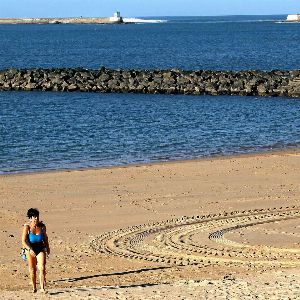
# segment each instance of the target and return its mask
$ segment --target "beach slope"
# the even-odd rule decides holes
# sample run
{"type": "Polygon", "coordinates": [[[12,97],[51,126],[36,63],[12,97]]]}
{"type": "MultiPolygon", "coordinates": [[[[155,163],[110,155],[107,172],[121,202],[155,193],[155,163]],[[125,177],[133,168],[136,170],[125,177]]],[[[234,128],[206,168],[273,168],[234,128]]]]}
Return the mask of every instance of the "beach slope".
{"type": "Polygon", "coordinates": [[[201,299],[199,295],[244,297],[248,294],[279,298],[287,294],[293,299],[299,297],[300,256],[299,199],[300,192],[299,179],[300,151],[291,151],[166,163],[97,169],[10,175],[0,175],[1,212],[0,216],[0,274],[2,279],[0,283],[1,296],[7,299],[16,297],[31,298],[27,266],[23,263],[19,254],[22,225],[26,222],[26,210],[31,207],[39,207],[42,220],[46,223],[52,252],[47,267],[48,293],[62,299],[91,296],[114,299],[119,295],[132,299],[154,299],[158,297],[170,299],[179,295],[192,299],[201,299]]]}

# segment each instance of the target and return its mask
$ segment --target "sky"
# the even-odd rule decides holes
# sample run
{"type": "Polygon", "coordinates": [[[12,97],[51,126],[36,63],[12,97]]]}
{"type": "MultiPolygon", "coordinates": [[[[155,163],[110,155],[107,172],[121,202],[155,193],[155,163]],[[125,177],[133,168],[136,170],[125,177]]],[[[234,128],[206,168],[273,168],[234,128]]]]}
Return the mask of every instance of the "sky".
{"type": "Polygon", "coordinates": [[[123,17],[172,16],[209,16],[232,15],[262,15],[283,14],[300,13],[300,0],[0,0],[0,18],[4,18],[13,17],[17,18],[28,17],[76,17],[80,16],[87,17],[102,17],[111,16],[116,11],[120,11],[123,17]]]}

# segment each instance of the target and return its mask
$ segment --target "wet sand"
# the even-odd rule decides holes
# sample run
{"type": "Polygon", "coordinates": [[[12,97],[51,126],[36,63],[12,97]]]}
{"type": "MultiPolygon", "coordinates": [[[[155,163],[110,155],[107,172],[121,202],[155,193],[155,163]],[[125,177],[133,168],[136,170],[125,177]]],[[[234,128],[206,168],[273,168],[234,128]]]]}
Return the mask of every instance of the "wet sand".
{"type": "Polygon", "coordinates": [[[258,298],[289,299],[299,298],[300,254],[299,199],[300,191],[299,178],[300,150],[273,153],[124,167],[0,176],[0,226],[0,274],[2,279],[0,285],[1,294],[5,299],[22,298],[31,298],[27,265],[23,263],[19,254],[22,225],[26,222],[26,210],[31,207],[39,208],[42,220],[46,223],[52,252],[47,267],[48,290],[51,297],[65,299],[74,297],[96,299],[141,299],[170,299],[176,297],[199,299],[200,295],[207,295],[207,299],[222,297],[253,299],[256,294],[258,298]]]}

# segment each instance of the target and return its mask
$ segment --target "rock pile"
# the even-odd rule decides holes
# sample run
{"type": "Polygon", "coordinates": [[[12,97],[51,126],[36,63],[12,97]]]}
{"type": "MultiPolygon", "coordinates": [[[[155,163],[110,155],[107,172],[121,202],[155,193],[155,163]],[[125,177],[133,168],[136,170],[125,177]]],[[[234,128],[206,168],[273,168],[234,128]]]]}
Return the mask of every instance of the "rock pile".
{"type": "Polygon", "coordinates": [[[46,91],[68,91],[97,92],[137,93],[170,94],[213,95],[269,96],[277,96],[300,97],[300,70],[286,71],[288,70],[275,70],[267,72],[261,71],[213,71],[209,70],[187,71],[174,69],[168,70],[113,70],[102,67],[101,69],[93,70],[78,68],[44,69],[8,69],[0,71],[0,91],[25,90],[31,91],[35,90],[46,91]]]}

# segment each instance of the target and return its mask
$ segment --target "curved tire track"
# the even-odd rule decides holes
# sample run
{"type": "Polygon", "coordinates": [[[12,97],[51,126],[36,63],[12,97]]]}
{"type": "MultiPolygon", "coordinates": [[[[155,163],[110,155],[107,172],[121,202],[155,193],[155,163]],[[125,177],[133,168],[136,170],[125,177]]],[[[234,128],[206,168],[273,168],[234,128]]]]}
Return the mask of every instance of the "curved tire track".
{"type": "Polygon", "coordinates": [[[289,267],[300,266],[300,249],[283,249],[271,247],[253,246],[235,242],[225,238],[226,234],[238,230],[263,224],[300,218],[300,207],[280,207],[282,208],[262,209],[258,209],[246,211],[238,211],[200,216],[184,217],[170,220],[125,228],[102,234],[91,241],[90,247],[95,251],[132,259],[138,259],[174,265],[212,265],[239,266],[272,268],[281,267],[289,267]]]}

